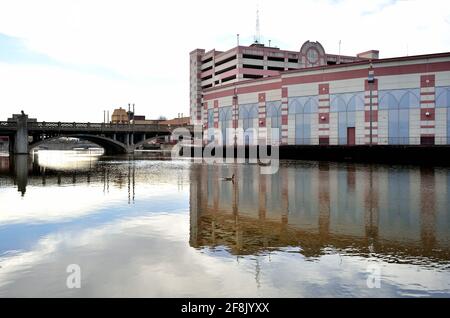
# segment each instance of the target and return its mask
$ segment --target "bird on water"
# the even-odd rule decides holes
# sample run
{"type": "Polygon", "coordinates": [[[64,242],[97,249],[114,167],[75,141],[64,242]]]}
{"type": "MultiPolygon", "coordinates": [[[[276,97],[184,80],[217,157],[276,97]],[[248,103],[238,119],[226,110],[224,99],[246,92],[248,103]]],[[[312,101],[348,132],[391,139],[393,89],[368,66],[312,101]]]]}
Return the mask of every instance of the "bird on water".
{"type": "Polygon", "coordinates": [[[225,181],[234,181],[235,180],[235,176],[233,173],[232,177],[228,177],[222,179],[225,181]]]}

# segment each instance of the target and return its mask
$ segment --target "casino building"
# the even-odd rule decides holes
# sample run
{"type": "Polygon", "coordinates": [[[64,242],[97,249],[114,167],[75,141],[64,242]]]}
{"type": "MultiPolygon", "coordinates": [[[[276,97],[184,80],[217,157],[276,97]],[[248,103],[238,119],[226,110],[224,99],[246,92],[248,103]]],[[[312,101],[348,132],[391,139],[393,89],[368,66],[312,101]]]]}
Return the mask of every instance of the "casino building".
{"type": "Polygon", "coordinates": [[[287,145],[446,145],[450,143],[450,53],[446,53],[379,59],[379,51],[372,50],[352,56],[328,55],[320,43],[306,41],[298,52],[286,51],[256,43],[249,46],[238,46],[225,52],[196,49],[190,53],[190,113],[192,122],[202,125],[206,131],[205,139],[218,141],[225,144],[232,144],[237,140],[249,144],[255,144],[262,141],[287,145]],[[243,138],[236,132],[244,130],[243,138]]]}

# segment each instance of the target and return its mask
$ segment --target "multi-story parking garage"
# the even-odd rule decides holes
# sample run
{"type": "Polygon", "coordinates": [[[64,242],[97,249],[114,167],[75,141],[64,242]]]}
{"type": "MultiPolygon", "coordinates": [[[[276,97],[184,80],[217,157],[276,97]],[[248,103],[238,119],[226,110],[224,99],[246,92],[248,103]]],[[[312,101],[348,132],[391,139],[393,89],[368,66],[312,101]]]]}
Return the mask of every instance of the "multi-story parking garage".
{"type": "Polygon", "coordinates": [[[238,47],[230,51],[235,58],[228,57],[228,52],[214,55],[214,51],[204,54],[199,50],[191,52],[191,118],[208,130],[207,138],[219,140],[227,144],[235,142],[237,128],[245,130],[244,143],[255,144],[261,140],[289,145],[354,145],[360,144],[397,145],[401,144],[410,145],[430,144],[445,145],[450,143],[450,53],[444,53],[383,59],[378,59],[378,51],[369,51],[352,58],[326,54],[319,42],[306,42],[297,54],[257,45],[249,47],[238,47]],[[221,73],[217,75],[217,61],[222,58],[235,65],[224,78],[221,73]],[[254,56],[259,55],[262,69],[254,69],[247,66],[249,49],[254,56]],[[273,61],[273,54],[282,56],[279,61],[273,61]],[[274,62],[279,63],[278,70],[271,69],[274,62]],[[204,68],[212,67],[210,74],[204,68]],[[227,81],[228,75],[233,76],[232,80],[227,81]],[[226,135],[227,128],[231,133],[226,135]]]}

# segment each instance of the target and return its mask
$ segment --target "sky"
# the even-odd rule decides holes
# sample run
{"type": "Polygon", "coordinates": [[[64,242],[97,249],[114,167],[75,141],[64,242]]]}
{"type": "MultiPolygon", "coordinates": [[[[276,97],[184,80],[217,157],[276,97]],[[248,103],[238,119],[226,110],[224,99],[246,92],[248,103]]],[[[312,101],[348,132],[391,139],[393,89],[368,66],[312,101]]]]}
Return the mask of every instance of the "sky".
{"type": "Polygon", "coordinates": [[[4,120],[12,114],[24,110],[29,116],[42,121],[69,121],[102,122],[104,111],[135,104],[137,114],[155,118],[162,115],[170,118],[189,114],[189,53],[196,48],[226,50],[236,45],[236,33],[240,34],[240,45],[250,45],[254,39],[257,7],[260,12],[260,30],[262,41],[284,49],[298,51],[303,43],[308,40],[321,42],[327,53],[338,53],[341,40],[341,54],[352,55],[372,49],[378,49],[382,58],[450,51],[450,1],[444,0],[262,0],[194,0],[186,1],[166,0],[162,1],[116,0],[0,0],[0,120],[4,120]]]}

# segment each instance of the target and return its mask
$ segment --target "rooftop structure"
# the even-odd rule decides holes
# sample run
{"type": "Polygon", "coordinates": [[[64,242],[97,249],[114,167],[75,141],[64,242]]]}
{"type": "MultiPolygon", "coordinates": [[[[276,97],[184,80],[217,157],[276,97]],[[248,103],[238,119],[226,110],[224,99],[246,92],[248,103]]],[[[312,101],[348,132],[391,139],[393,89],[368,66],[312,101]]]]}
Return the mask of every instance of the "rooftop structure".
{"type": "MultiPolygon", "coordinates": [[[[345,60],[341,55],[339,64],[330,63],[331,55],[311,53],[319,48],[317,43],[299,55],[298,70],[293,68],[253,79],[241,79],[225,82],[221,81],[212,87],[198,89],[198,104],[192,103],[191,115],[206,131],[205,142],[214,141],[228,145],[234,143],[257,144],[262,142],[296,146],[303,145],[450,145],[450,53],[439,53],[415,56],[379,59],[376,51],[361,53],[356,57],[345,60]],[[240,136],[240,131],[244,131],[244,136],[240,136]]],[[[262,62],[265,68],[260,72],[268,72],[269,55],[264,55],[262,62]]],[[[233,71],[241,76],[240,70],[246,72],[247,68],[239,68],[233,71]]],[[[289,52],[287,59],[280,63],[289,63],[289,52]]]]}
{"type": "Polygon", "coordinates": [[[379,58],[379,51],[373,50],[360,53],[355,56],[346,56],[326,53],[324,47],[318,42],[306,41],[301,47],[299,51],[294,51],[282,50],[276,47],[272,47],[256,42],[249,46],[238,46],[224,52],[213,49],[207,52],[202,49],[196,49],[190,53],[190,107],[192,120],[200,120],[202,92],[207,89],[241,81],[246,80],[265,78],[276,76],[285,71],[296,70],[312,67],[345,64],[360,61],[365,61],[379,58]]]}

